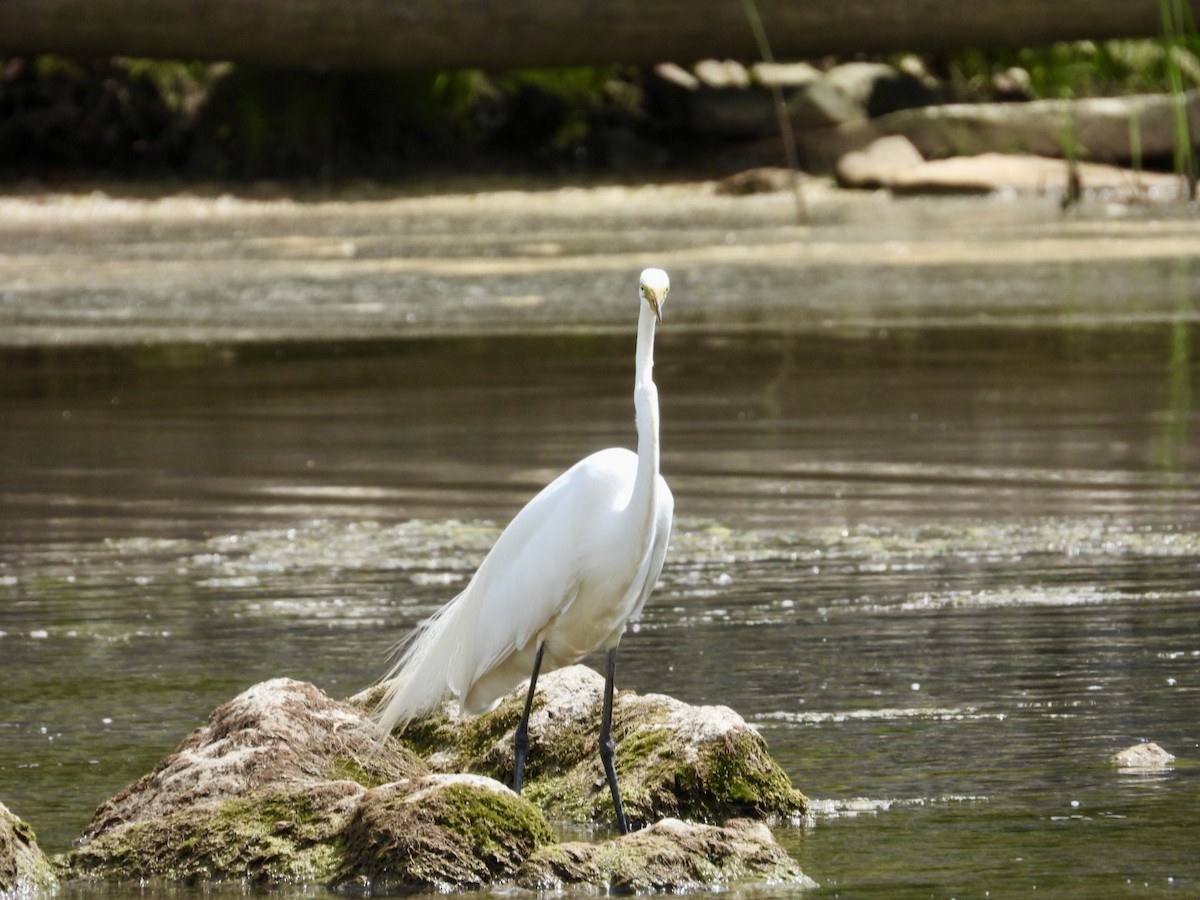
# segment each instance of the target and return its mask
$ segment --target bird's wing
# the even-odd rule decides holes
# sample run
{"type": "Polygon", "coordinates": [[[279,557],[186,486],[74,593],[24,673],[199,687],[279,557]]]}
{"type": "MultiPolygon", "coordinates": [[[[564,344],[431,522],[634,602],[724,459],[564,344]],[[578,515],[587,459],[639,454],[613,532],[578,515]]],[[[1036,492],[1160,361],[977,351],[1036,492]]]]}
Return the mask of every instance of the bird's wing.
{"type": "Polygon", "coordinates": [[[464,594],[464,601],[472,606],[471,616],[475,623],[469,651],[462,654],[450,686],[463,697],[472,684],[515,652],[523,650],[559,614],[568,608],[577,596],[581,554],[585,552],[587,536],[597,516],[610,509],[615,478],[605,477],[601,458],[594,454],[566,471],[529,502],[507,526],[464,594]]]}

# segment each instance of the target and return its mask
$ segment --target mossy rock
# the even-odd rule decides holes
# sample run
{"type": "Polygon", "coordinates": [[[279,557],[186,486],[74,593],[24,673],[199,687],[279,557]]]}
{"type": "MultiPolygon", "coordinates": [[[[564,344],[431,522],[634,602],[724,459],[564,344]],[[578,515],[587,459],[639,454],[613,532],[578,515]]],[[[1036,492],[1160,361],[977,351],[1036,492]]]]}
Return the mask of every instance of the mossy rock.
{"type": "MultiPolygon", "coordinates": [[[[726,706],[691,706],[668,696],[621,691],[615,696],[613,721],[618,779],[627,816],[634,826],[673,816],[712,824],[743,817],[767,820],[793,821],[808,815],[808,802],[772,758],[762,737],[726,706]]],[[[604,679],[584,666],[572,666],[541,676],[530,719],[530,750],[523,793],[550,817],[579,821],[612,822],[612,802],[598,754],[598,737],[604,679]]],[[[523,686],[509,694],[494,711],[474,718],[459,717],[451,708],[410,724],[398,739],[437,771],[472,771],[509,783],[512,777],[514,732],[525,700],[523,686]]],[[[363,695],[352,702],[371,703],[371,695],[363,695]]]]}
{"type": "Polygon", "coordinates": [[[394,744],[380,747],[376,728],[356,707],[330,698],[313,685],[281,677],[257,684],[212,711],[207,722],[192,732],[150,772],[99,806],[81,838],[85,842],[133,822],[156,820],[183,809],[245,797],[263,787],[349,780],[368,787],[404,778],[415,778],[428,774],[428,767],[411,753],[394,744]]]}
{"type": "Polygon", "coordinates": [[[527,860],[516,877],[520,887],[542,891],[584,886],[612,894],[636,894],[718,889],[736,882],[806,887],[814,885],[774,840],[768,828],[762,823],[734,819],[722,827],[686,823],[675,819],[664,819],[645,829],[602,843],[575,842],[556,844],[540,849],[527,860]]]}
{"type": "Polygon", "coordinates": [[[367,789],[352,781],[261,788],[248,796],[183,808],[167,815],[114,828],[64,855],[59,862],[64,879],[129,882],[153,879],[190,883],[233,881],[262,886],[284,883],[325,883],[331,879],[341,863],[340,835],[367,789]]]}
{"type": "Polygon", "coordinates": [[[803,815],[807,803],[770,759],[761,738],[729,709],[688,706],[667,697],[621,693],[613,716],[620,776],[635,827],[668,814],[715,820],[750,814],[761,821],[719,828],[670,820],[619,838],[592,844],[555,844],[546,816],[612,822],[611,801],[596,753],[602,678],[585,668],[573,667],[544,676],[531,718],[532,752],[527,793],[521,798],[484,771],[511,779],[512,735],[525,698],[516,690],[494,713],[465,721],[448,714],[415,723],[403,736],[410,746],[384,740],[360,706],[332,701],[311,685],[284,679],[263,682],[223,705],[151,772],[100,806],[78,847],[58,859],[60,878],[84,882],[233,882],[254,887],[316,883],[344,891],[422,891],[572,884],[618,891],[671,890],[744,880],[800,883],[799,871],[773,840],[761,818],[803,815]]]}
{"type": "Polygon", "coordinates": [[[29,825],[9,811],[5,805],[0,802],[0,897],[25,895],[41,889],[51,889],[58,883],[51,863],[38,846],[35,833],[29,825]]]}
{"type": "Polygon", "coordinates": [[[534,852],[552,841],[550,826],[537,808],[490,778],[467,775],[435,775],[415,784],[390,784],[368,792],[344,833],[345,856],[334,882],[340,888],[357,888],[373,892],[418,891],[478,888],[512,879],[522,863],[534,852]]]}

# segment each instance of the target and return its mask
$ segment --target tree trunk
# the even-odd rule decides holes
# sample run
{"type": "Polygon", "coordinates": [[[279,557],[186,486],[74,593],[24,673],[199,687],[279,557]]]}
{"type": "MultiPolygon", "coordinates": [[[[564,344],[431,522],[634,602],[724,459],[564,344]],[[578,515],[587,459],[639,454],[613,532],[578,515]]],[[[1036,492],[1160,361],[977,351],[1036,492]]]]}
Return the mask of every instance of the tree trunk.
{"type": "MultiPolygon", "coordinates": [[[[706,57],[759,58],[741,0],[345,0],[0,0],[0,54],[55,53],[76,56],[125,56],[225,60],[265,65],[337,68],[395,68],[520,67],[620,63],[690,62],[706,57]]],[[[1033,46],[1066,39],[1152,36],[1162,32],[1159,3],[1152,0],[1008,0],[964,3],[958,0],[756,0],[774,54],[781,59],[878,51],[931,51],[962,48],[1033,46]]],[[[1200,19],[1200,0],[1187,0],[1195,16],[1200,19]]]]}

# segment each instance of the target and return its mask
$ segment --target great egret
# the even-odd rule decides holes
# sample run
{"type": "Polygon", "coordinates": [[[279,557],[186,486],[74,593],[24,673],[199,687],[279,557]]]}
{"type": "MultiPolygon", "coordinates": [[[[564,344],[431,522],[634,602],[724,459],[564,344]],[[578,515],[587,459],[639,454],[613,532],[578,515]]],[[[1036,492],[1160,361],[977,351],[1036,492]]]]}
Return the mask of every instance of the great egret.
{"type": "Polygon", "coordinates": [[[657,390],[652,378],[654,334],[669,287],[668,274],[659,268],[649,268],[640,273],[634,397],[638,441],[636,454],[624,448],[603,449],[576,463],[537,494],[507,526],[464,590],[414,632],[387,678],[391,680],[376,715],[384,733],[438,707],[448,694],[458,698],[465,713],[476,714],[494,708],[503,696],[528,676],[530,685],[515,737],[514,791],[520,793],[529,746],[528,721],[539,673],[575,663],[602,646],[608,652],[599,747],[621,834],[628,831],[614,769],[611,723],[617,647],[628,622],[638,617],[662,570],[672,523],[673,497],[659,470],[659,414],[657,390]]]}

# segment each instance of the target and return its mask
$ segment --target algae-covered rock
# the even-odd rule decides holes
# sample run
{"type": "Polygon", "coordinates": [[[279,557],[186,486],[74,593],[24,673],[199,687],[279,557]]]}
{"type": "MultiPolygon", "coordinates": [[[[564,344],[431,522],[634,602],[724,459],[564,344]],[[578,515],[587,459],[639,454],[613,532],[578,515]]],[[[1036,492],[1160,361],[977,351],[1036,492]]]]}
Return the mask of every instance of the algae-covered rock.
{"type": "Polygon", "coordinates": [[[764,823],[733,819],[723,827],[687,823],[674,819],[665,819],[645,829],[600,843],[574,842],[546,846],[531,856],[517,874],[518,885],[535,890],[554,890],[585,885],[603,892],[622,894],[683,891],[722,888],[733,882],[745,882],[815,886],[777,843],[764,823]]]}
{"type": "Polygon", "coordinates": [[[479,887],[511,880],[520,866],[534,851],[552,841],[550,826],[537,808],[494,780],[472,775],[434,775],[415,783],[388,784],[367,792],[345,832],[345,855],[335,882],[342,887],[352,886],[376,892],[447,890],[479,887]]]}
{"type": "MultiPolygon", "coordinates": [[[[256,685],[219,708],[151,772],[101,805],[78,846],[58,860],[61,877],[84,882],[238,882],[245,885],[320,884],[346,891],[442,891],[510,885],[576,884],[616,890],[674,890],[738,880],[799,882],[802,877],[761,823],[710,827],[663,821],[637,834],[593,845],[555,844],[544,811],[561,818],[610,820],[612,809],[595,749],[602,679],[585,668],[577,667],[546,675],[531,721],[532,750],[526,796],[520,798],[490,774],[511,778],[512,736],[523,701],[519,690],[490,715],[466,720],[437,716],[414,724],[404,737],[413,747],[382,740],[361,705],[333,701],[312,685],[281,678],[256,685]]],[[[728,708],[688,706],[665,696],[620,694],[614,714],[619,770],[635,822],[655,821],[666,814],[717,820],[736,815],[799,815],[807,803],[768,756],[762,739],[728,708]]]]}
{"type": "Polygon", "coordinates": [[[101,805],[80,839],[85,842],[125,824],[156,819],[197,805],[242,797],[265,785],[300,785],[347,779],[369,786],[425,774],[428,768],[407,750],[391,745],[380,749],[375,728],[354,706],[333,700],[311,684],[287,679],[274,679],[254,686],[214,711],[205,724],[193,732],[151,772],[101,805]]]}
{"type": "MultiPolygon", "coordinates": [[[[808,814],[807,801],[771,757],[761,736],[733,711],[723,706],[691,706],[668,696],[621,691],[614,699],[613,731],[616,742],[616,766],[626,812],[632,824],[652,822],[667,816],[717,823],[732,817],[791,820],[808,814]]],[[[597,750],[604,678],[584,666],[571,666],[541,677],[529,722],[531,749],[527,764],[524,794],[553,818],[606,822],[612,819],[611,802],[597,750]]],[[[411,724],[400,738],[434,768],[444,771],[474,771],[509,783],[513,764],[513,735],[524,701],[524,686],[511,693],[493,713],[463,719],[450,710],[411,724]]]]}
{"type": "Polygon", "coordinates": [[[219,708],[154,769],[99,807],[77,846],[61,859],[62,870],[71,878],[120,881],[159,878],[175,881],[239,880],[253,883],[326,882],[340,866],[339,835],[368,787],[401,778],[421,777],[429,771],[414,755],[396,746],[379,747],[376,729],[355,707],[330,699],[313,685],[288,679],[275,679],[254,686],[219,708]]]}
{"type": "Polygon", "coordinates": [[[37,844],[33,828],[9,811],[4,804],[0,802],[0,897],[16,896],[54,887],[57,882],[52,866],[37,844]]]}
{"type": "Polygon", "coordinates": [[[60,864],[64,877],[77,880],[130,882],[157,879],[190,883],[232,881],[261,886],[285,883],[327,883],[341,864],[340,836],[367,789],[351,780],[315,784],[259,788],[243,797],[204,802],[155,817],[112,828],[65,855],[60,864]]]}

